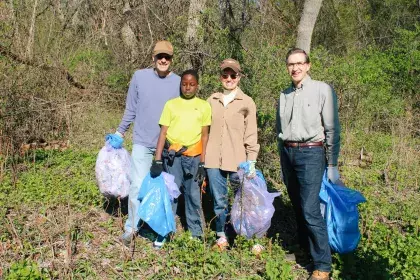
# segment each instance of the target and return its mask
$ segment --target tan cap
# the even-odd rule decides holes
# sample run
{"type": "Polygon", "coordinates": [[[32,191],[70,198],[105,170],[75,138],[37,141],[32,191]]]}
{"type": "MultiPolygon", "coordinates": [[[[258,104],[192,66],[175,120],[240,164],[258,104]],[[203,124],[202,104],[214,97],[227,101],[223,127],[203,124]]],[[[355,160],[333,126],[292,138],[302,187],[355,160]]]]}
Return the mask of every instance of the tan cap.
{"type": "Polygon", "coordinates": [[[167,54],[171,56],[173,55],[173,48],[172,44],[168,41],[158,41],[155,46],[153,52],[153,56],[157,55],[158,54],[163,53],[167,54]]]}
{"type": "Polygon", "coordinates": [[[241,68],[239,62],[231,58],[230,58],[223,60],[220,66],[221,71],[223,71],[225,69],[230,68],[236,72],[236,73],[240,73],[241,72],[241,68]]]}

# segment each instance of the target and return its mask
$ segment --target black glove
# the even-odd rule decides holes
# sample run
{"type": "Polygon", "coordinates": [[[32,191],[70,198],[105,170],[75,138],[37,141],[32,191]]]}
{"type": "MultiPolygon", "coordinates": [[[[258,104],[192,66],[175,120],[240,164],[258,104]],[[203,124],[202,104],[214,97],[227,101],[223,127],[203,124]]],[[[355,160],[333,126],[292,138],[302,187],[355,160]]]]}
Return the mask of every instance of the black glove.
{"type": "Polygon", "coordinates": [[[163,161],[161,160],[154,160],[150,169],[150,174],[152,178],[156,178],[156,177],[160,176],[163,171],[163,161]]]}
{"type": "Polygon", "coordinates": [[[202,181],[203,182],[205,180],[206,176],[206,172],[204,166],[204,162],[200,162],[198,166],[198,169],[195,177],[195,181],[198,181],[201,188],[202,181]]]}

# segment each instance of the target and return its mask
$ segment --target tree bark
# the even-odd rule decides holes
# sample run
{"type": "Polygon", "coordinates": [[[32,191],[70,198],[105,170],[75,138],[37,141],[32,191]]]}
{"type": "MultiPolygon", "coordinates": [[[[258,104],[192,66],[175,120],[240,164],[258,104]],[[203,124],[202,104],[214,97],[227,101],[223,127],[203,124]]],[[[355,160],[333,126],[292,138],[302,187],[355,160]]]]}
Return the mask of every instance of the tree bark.
{"type": "Polygon", "coordinates": [[[123,10],[123,14],[125,18],[125,21],[123,26],[121,30],[121,34],[122,40],[125,46],[129,51],[129,60],[132,62],[137,58],[138,54],[138,49],[137,42],[138,42],[135,34],[130,25],[131,14],[132,10],[130,6],[129,1],[125,1],[123,10]]]}
{"type": "Polygon", "coordinates": [[[312,35],[315,24],[322,4],[322,0],[305,0],[303,10],[298,28],[297,40],[296,47],[300,48],[304,50],[308,53],[310,52],[312,35]]]}
{"type": "Polygon", "coordinates": [[[187,63],[190,68],[199,69],[202,64],[202,56],[198,51],[202,45],[203,41],[202,34],[198,34],[198,29],[200,25],[200,15],[205,7],[206,0],[191,0],[190,3],[188,15],[188,23],[186,35],[185,40],[186,45],[190,52],[190,59],[187,63]]]}
{"type": "Polygon", "coordinates": [[[27,59],[32,60],[33,56],[33,50],[35,31],[36,12],[38,1],[36,0],[34,2],[33,8],[33,12],[32,14],[30,27],[28,36],[28,40],[26,48],[26,51],[25,55],[27,59]]]}

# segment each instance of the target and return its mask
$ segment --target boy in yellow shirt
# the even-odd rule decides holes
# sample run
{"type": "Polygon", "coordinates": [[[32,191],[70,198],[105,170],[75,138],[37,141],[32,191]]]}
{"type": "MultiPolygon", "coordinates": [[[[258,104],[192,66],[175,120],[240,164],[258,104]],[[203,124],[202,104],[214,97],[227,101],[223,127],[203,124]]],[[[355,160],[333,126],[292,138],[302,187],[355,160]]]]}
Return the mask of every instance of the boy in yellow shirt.
{"type": "MultiPolygon", "coordinates": [[[[150,173],[152,177],[156,177],[160,175],[163,170],[164,165],[167,172],[175,176],[175,181],[178,186],[182,186],[185,199],[185,208],[187,225],[193,237],[200,238],[203,233],[202,224],[200,214],[202,210],[200,197],[201,185],[206,175],[204,167],[206,146],[208,141],[209,127],[211,123],[211,108],[209,103],[195,96],[199,86],[198,82],[199,80],[198,73],[194,70],[187,70],[181,74],[181,96],[170,100],[165,105],[159,122],[161,129],[156,149],[156,157],[151,166],[150,173]]],[[[161,248],[166,238],[160,236],[154,243],[154,248],[161,248]]]]}

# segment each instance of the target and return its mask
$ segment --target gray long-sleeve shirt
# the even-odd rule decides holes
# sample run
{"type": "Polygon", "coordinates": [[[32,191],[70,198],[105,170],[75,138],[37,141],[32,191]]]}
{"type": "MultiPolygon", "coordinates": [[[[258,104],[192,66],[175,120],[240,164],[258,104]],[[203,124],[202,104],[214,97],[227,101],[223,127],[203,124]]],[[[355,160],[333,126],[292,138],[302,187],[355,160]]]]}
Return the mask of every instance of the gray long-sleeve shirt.
{"type": "Polygon", "coordinates": [[[127,95],[125,112],[117,131],[124,134],[134,120],[133,141],[134,144],[139,144],[146,147],[152,148],[156,147],[158,137],[160,132],[159,121],[163,108],[166,102],[171,99],[179,96],[180,88],[180,78],[177,74],[172,73],[164,78],[160,78],[153,69],[143,69],[135,72],[131,80],[127,95]]]}
{"type": "Polygon", "coordinates": [[[313,80],[308,76],[304,78],[301,88],[296,88],[292,85],[281,93],[277,110],[276,130],[281,144],[283,141],[304,142],[314,142],[325,141],[326,147],[326,155],[328,163],[336,166],[340,148],[340,127],[338,114],[337,97],[332,87],[324,82],[313,80]]]}

